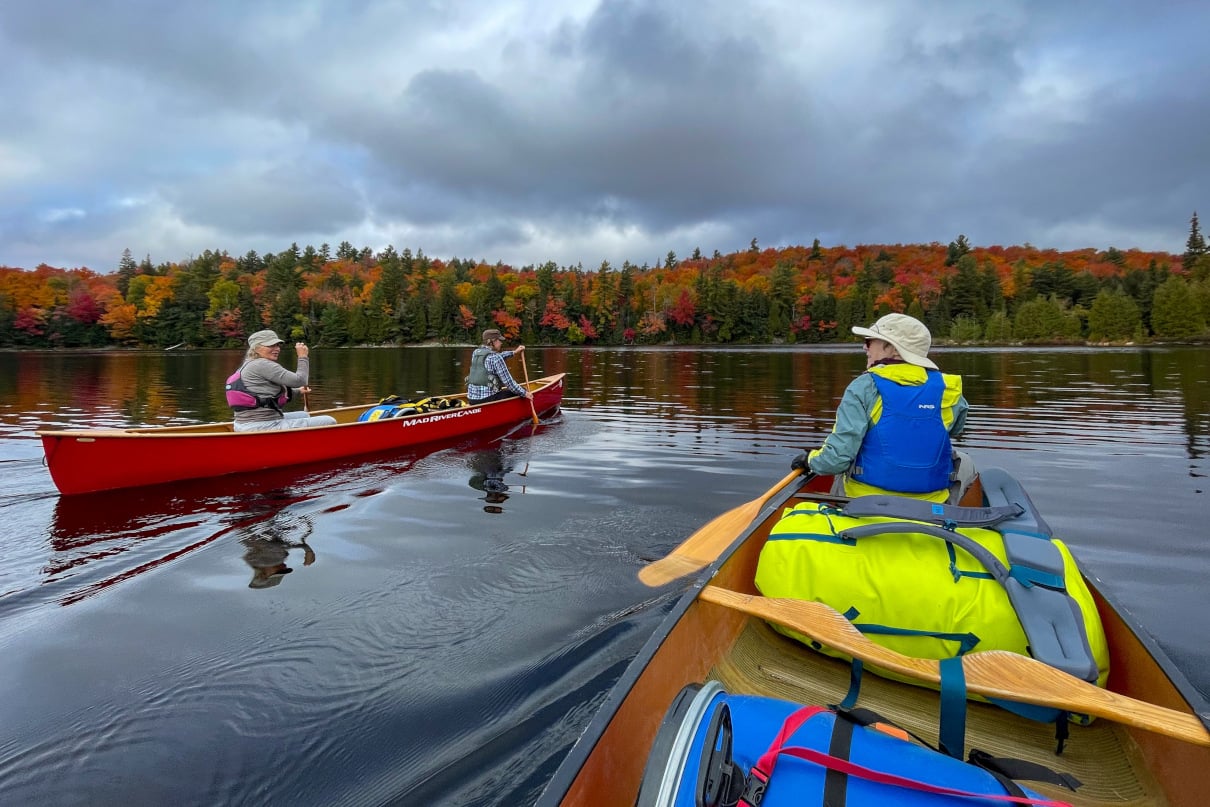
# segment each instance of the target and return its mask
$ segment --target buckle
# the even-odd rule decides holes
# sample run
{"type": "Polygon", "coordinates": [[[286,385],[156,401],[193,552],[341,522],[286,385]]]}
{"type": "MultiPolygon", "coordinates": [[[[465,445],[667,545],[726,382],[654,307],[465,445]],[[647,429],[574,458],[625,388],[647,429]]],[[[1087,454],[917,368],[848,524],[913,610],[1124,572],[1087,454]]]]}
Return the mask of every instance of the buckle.
{"type": "Polygon", "coordinates": [[[764,797],[768,783],[768,775],[756,768],[754,768],[746,779],[744,791],[738,802],[738,807],[759,807],[764,797]]]}

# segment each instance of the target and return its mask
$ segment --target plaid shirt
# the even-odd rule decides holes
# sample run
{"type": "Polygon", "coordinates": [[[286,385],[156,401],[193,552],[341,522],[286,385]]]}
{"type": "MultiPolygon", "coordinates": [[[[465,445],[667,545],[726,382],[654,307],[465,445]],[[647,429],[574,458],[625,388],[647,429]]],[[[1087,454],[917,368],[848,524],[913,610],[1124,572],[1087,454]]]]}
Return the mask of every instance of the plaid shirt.
{"type": "Polygon", "coordinates": [[[499,391],[502,387],[506,387],[523,398],[527,392],[512,378],[505,361],[514,355],[513,351],[491,352],[485,359],[485,367],[491,379],[491,385],[484,385],[468,384],[467,393],[470,402],[489,397],[499,391]]]}

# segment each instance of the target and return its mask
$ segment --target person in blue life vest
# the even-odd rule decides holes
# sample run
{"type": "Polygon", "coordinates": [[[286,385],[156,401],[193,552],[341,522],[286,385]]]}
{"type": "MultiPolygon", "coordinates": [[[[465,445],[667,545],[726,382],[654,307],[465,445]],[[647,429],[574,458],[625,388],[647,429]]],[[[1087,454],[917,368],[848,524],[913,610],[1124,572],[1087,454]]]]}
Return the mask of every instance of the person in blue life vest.
{"type": "Polygon", "coordinates": [[[511,350],[501,350],[503,339],[501,332],[496,329],[486,329],[482,335],[482,344],[472,352],[470,372],[467,378],[467,398],[470,405],[481,404],[516,396],[532,401],[532,394],[514,380],[505,361],[515,355],[521,355],[525,349],[523,345],[511,350]]]}
{"type": "Polygon", "coordinates": [[[273,330],[261,330],[249,335],[244,364],[226,381],[226,398],[234,413],[234,428],[236,432],[302,428],[310,426],[336,425],[336,419],[326,415],[310,416],[308,412],[284,412],[282,408],[291,400],[294,392],[309,393],[309,347],[303,342],[296,343],[297,371],[292,373],[278,362],[283,342],[273,330]]]}
{"type": "Polygon", "coordinates": [[[790,467],[836,477],[835,493],[852,497],[888,493],[939,502],[956,501],[973,477],[973,466],[966,455],[956,456],[951,441],[963,431],[969,406],[962,393],[961,376],[942,373],[928,356],[932,336],[925,325],[911,316],[892,312],[868,327],[853,327],[852,332],[864,338],[867,370],[848,385],[839,404],[833,429],[820,448],[798,454],[790,467]]]}

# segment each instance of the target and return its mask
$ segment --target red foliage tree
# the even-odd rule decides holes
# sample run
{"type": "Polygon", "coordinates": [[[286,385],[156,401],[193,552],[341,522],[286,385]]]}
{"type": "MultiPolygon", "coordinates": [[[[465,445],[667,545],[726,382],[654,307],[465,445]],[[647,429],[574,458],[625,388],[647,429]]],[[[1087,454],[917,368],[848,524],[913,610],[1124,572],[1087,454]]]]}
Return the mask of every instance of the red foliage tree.
{"type": "Polygon", "coordinates": [[[672,322],[677,325],[683,327],[688,327],[692,325],[695,319],[696,313],[696,305],[692,297],[687,289],[682,289],[676,303],[672,308],[668,315],[672,322]]]}
{"type": "Polygon", "coordinates": [[[66,314],[76,321],[84,325],[90,326],[96,323],[104,313],[97,301],[87,289],[78,287],[71,292],[68,305],[66,309],[66,314]]]}

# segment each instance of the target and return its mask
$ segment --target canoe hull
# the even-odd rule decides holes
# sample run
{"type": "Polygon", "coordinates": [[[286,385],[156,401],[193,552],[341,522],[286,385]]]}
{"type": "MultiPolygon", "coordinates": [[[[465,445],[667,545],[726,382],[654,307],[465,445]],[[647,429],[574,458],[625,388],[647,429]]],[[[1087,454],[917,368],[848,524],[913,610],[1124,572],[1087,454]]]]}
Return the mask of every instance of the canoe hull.
{"type": "Polygon", "coordinates": [[[530,421],[535,410],[540,416],[558,411],[564,390],[564,373],[533,381],[534,408],[524,399],[518,398],[359,423],[356,418],[372,405],[317,411],[311,414],[330,414],[339,421],[336,425],[300,429],[235,432],[226,424],[116,430],[39,431],[52,480],[63,495],[74,495],[277,468],[445,441],[530,421]]]}
{"type": "MultiPolygon", "coordinates": [[[[839,702],[847,687],[847,664],[818,654],[773,632],[767,625],[731,608],[721,607],[698,596],[706,585],[757,595],[753,582],[759,553],[781,508],[773,505],[744,530],[732,532],[736,539],[716,562],[701,571],[624,673],[552,779],[539,804],[548,807],[561,805],[634,804],[643,778],[647,752],[655,740],[667,709],[685,685],[722,679],[730,692],[749,691],[732,684],[757,681],[770,690],[751,692],[822,704],[839,702]],[[751,637],[757,634],[785,655],[774,660],[753,656],[751,637]],[[813,687],[828,690],[815,701],[796,695],[813,687]],[[825,681],[820,673],[825,667],[834,679],[825,681]]],[[[1074,766],[1084,754],[1086,795],[1052,794],[1075,804],[1171,805],[1189,807],[1207,803],[1204,771],[1210,768],[1210,748],[1100,719],[1091,727],[1075,727],[1064,759],[1074,766]],[[1109,747],[1138,769],[1134,790],[1102,773],[1102,747],[1109,747]],[[1098,792],[1096,778],[1109,779],[1098,792]]],[[[1202,704],[1195,692],[1126,613],[1115,607],[1087,574],[1112,650],[1110,691],[1195,716],[1202,704]]],[[[1064,762],[1053,754],[1053,727],[1028,723],[987,705],[972,705],[986,713],[971,717],[971,743],[983,747],[1005,737],[1027,744],[1044,764],[1064,762]],[[975,724],[988,719],[1018,720],[979,735],[975,724]]],[[[859,703],[896,720],[923,712],[923,727],[914,727],[926,736],[937,713],[936,692],[867,676],[859,703]],[[891,698],[879,701],[880,687],[895,688],[891,698]]]]}

